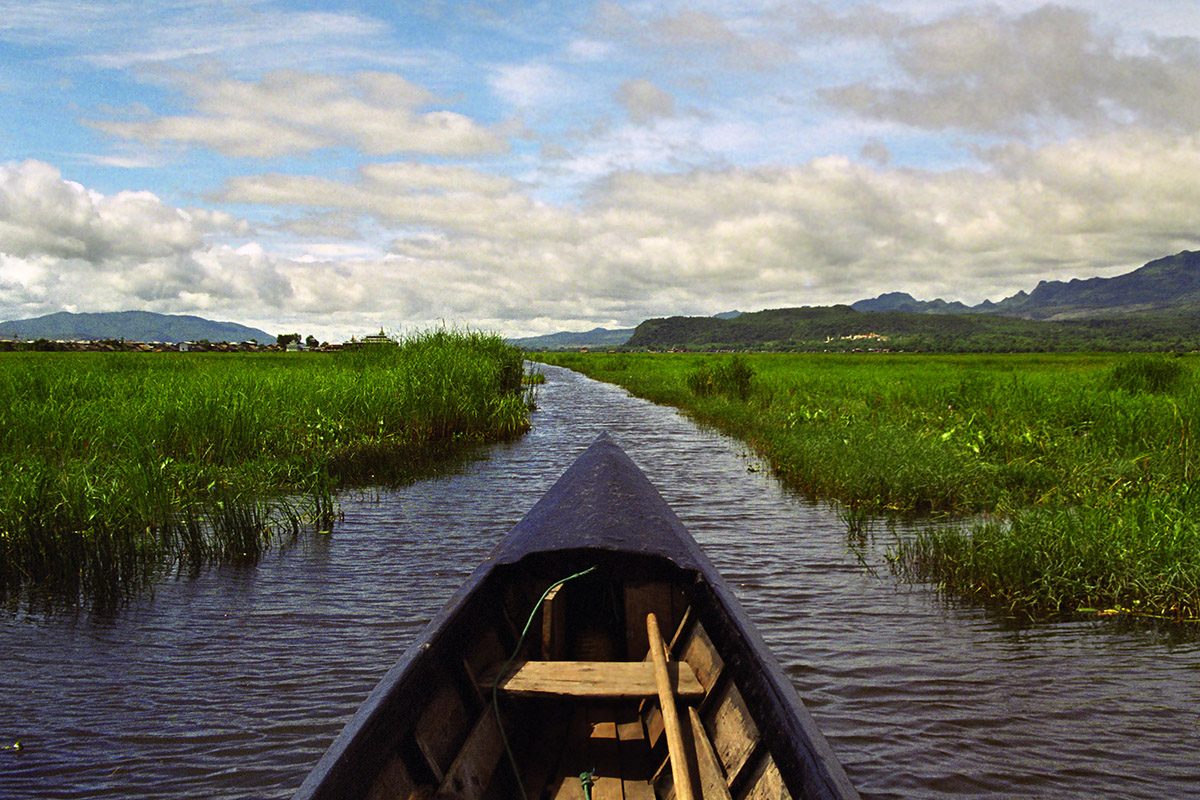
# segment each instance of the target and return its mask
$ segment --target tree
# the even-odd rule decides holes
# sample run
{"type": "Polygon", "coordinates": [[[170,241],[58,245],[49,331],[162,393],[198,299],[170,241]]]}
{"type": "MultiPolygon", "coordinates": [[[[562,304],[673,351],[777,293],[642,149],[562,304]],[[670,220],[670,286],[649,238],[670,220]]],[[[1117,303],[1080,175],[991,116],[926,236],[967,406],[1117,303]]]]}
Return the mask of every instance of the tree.
{"type": "Polygon", "coordinates": [[[306,337],[305,341],[305,345],[311,349],[315,349],[319,347],[320,343],[318,339],[314,336],[310,334],[306,337]]]}
{"type": "Polygon", "coordinates": [[[300,341],[300,336],[296,332],[291,334],[281,334],[276,336],[276,344],[281,347],[285,348],[292,343],[300,341]]]}

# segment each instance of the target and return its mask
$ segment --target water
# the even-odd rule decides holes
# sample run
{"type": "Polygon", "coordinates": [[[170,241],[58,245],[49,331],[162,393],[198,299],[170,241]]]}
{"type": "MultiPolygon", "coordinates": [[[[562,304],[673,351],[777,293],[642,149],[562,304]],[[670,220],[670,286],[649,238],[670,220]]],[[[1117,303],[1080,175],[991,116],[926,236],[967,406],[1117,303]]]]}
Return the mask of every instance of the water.
{"type": "Polygon", "coordinates": [[[110,621],[0,615],[0,746],[20,740],[22,750],[0,749],[0,798],[276,798],[289,796],[372,686],[489,549],[603,428],[609,431],[651,478],[732,584],[794,682],[865,798],[1200,798],[1200,646],[1094,622],[1019,628],[978,611],[945,605],[928,590],[897,585],[881,564],[890,533],[854,552],[835,513],[782,491],[763,466],[732,440],[698,428],[677,414],[564,371],[549,368],[533,432],[449,477],[373,496],[344,498],[345,517],[330,536],[312,538],[250,569],[218,570],[161,585],[154,595],[110,621]]]}

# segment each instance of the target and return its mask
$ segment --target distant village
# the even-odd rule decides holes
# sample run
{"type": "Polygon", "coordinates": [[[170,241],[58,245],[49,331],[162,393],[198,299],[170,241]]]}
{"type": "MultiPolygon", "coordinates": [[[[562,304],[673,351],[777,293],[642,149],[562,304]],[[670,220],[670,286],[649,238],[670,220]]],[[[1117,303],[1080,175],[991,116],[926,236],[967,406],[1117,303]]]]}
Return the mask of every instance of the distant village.
{"type": "Polygon", "coordinates": [[[399,343],[382,332],[359,339],[353,336],[350,341],[339,343],[320,342],[311,336],[303,340],[299,336],[289,335],[278,337],[274,344],[261,344],[254,340],[239,342],[211,342],[204,340],[174,343],[162,342],[145,342],[123,339],[75,340],[24,340],[0,339],[0,352],[28,351],[49,352],[214,352],[224,353],[245,352],[331,352],[368,346],[394,346],[399,343]]]}

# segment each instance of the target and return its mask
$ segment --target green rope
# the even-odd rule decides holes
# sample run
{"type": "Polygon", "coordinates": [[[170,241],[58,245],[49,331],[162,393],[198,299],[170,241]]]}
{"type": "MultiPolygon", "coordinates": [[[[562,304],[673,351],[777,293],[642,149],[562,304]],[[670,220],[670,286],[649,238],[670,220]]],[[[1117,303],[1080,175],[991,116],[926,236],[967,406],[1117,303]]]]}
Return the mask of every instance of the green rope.
{"type": "MultiPolygon", "coordinates": [[[[501,668],[493,684],[492,691],[492,699],[493,711],[505,750],[523,800],[528,800],[519,769],[501,720],[498,698],[500,682],[521,650],[526,636],[542,604],[551,591],[566,583],[596,570],[596,565],[557,581],[547,588],[535,605],[524,627],[512,654],[501,668]]],[[[590,798],[590,784],[585,784],[586,795],[590,798]]]]}

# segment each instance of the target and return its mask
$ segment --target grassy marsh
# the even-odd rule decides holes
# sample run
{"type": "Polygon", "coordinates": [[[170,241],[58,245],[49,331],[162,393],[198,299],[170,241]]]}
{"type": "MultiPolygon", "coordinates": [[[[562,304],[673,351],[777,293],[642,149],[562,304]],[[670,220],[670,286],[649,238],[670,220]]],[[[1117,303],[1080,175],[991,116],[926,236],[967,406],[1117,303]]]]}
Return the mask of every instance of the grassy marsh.
{"type": "Polygon", "coordinates": [[[267,548],[328,517],[338,487],[407,481],[433,461],[474,444],[517,436],[529,427],[521,352],[488,335],[439,331],[412,337],[401,344],[332,354],[4,354],[0,367],[0,597],[113,608],[165,570],[195,570],[207,563],[253,561],[267,548]]]}
{"type": "Polygon", "coordinates": [[[980,355],[968,356],[553,354],[544,359],[623,386],[648,399],[680,407],[699,420],[735,435],[766,457],[789,485],[856,510],[911,515],[928,514],[985,520],[933,528],[893,549],[894,569],[914,579],[937,581],[948,594],[982,600],[1018,614],[1121,613],[1177,620],[1200,619],[1200,457],[1195,450],[1200,396],[1192,359],[1137,355],[980,355]]]}

